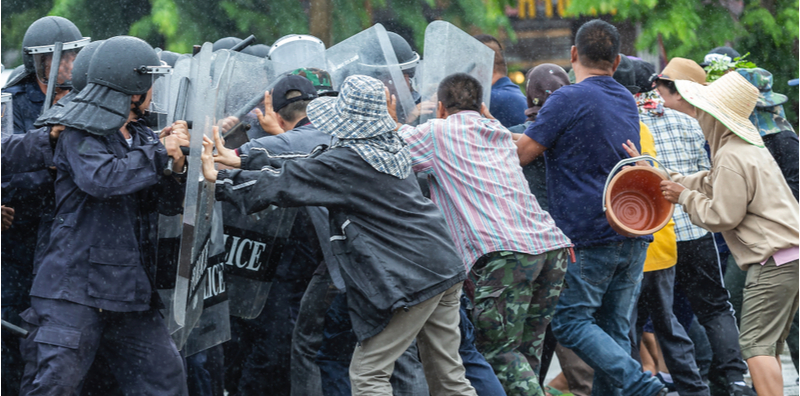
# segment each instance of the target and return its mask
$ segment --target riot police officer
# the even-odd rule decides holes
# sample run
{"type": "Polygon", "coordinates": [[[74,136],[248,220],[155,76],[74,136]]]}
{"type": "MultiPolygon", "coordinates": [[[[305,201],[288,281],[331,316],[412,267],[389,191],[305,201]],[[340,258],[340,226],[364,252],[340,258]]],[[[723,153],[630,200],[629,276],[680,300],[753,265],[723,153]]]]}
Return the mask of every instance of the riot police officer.
{"type": "Polygon", "coordinates": [[[186,395],[185,372],[182,361],[158,310],[160,303],[150,275],[154,272],[158,212],[170,215],[180,213],[186,182],[180,178],[186,161],[179,146],[188,146],[188,133],[184,122],[173,124],[171,134],[161,139],[140,120],[152,96],[152,76],[167,71],[150,45],[137,38],[122,36],[109,39],[97,48],[89,64],[87,85],[51,122],[66,126],[59,138],[53,160],[57,169],[55,221],[49,242],[39,263],[31,292],[31,307],[21,315],[30,335],[20,343],[25,365],[21,391],[23,395],[67,395],[75,392],[99,351],[110,357],[109,368],[125,393],[186,395]],[[173,176],[162,175],[170,155],[174,158],[173,176]]]}
{"type": "MultiPolygon", "coordinates": [[[[43,110],[49,85],[51,96],[59,97],[68,92],[72,63],[77,51],[90,42],[89,38],[84,38],[76,26],[65,18],[50,16],[35,21],[28,29],[23,39],[22,55],[24,64],[15,70],[2,92],[12,94],[14,134],[23,134],[34,129],[34,122],[43,110]],[[56,78],[52,79],[51,69],[57,69],[56,78]],[[60,43],[60,50],[56,53],[56,43],[60,43]]],[[[2,206],[14,209],[14,219],[9,229],[2,233],[2,318],[12,323],[20,324],[19,314],[29,306],[29,294],[32,277],[34,256],[40,219],[48,217],[52,212],[47,210],[53,207],[53,178],[47,169],[29,170],[12,174],[9,167],[3,167],[2,184],[2,206]]],[[[22,365],[18,347],[15,339],[5,336],[2,343],[3,390],[13,394],[18,393],[20,378],[22,374],[22,365]]]]}

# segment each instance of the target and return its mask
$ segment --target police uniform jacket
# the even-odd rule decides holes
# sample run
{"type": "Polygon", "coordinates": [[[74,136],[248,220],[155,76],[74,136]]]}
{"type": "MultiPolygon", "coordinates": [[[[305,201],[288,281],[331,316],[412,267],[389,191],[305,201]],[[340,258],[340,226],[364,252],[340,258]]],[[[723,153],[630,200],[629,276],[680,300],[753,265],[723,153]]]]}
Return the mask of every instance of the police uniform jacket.
{"type": "Polygon", "coordinates": [[[139,121],[127,125],[133,140],[130,148],[122,135],[117,132],[104,136],[94,135],[82,130],[67,127],[60,135],[53,158],[58,171],[55,187],[56,195],[55,219],[48,244],[41,261],[36,263],[36,272],[31,295],[39,298],[62,299],[89,306],[118,312],[143,311],[151,308],[151,301],[157,301],[150,274],[155,274],[158,214],[173,215],[180,213],[185,187],[173,177],[162,176],[169,156],[155,133],[139,121]]]}
{"type": "Polygon", "coordinates": [[[216,187],[216,199],[234,203],[242,212],[251,213],[265,209],[271,204],[279,206],[323,206],[328,208],[331,247],[346,287],[347,302],[354,332],[360,341],[378,334],[388,323],[394,311],[416,305],[443,292],[466,277],[465,269],[453,246],[443,217],[435,205],[423,197],[413,173],[403,180],[375,170],[350,148],[336,148],[320,153],[318,148],[309,155],[273,154],[262,148],[252,148],[247,155],[241,155],[242,170],[224,170],[219,172],[216,187]]]}
{"type": "MultiPolygon", "coordinates": [[[[39,167],[31,169],[14,169],[4,166],[7,158],[19,163],[27,159],[20,152],[5,154],[5,141],[4,145],[2,176],[2,204],[15,210],[14,220],[10,229],[2,234],[2,257],[3,265],[2,288],[2,304],[28,306],[35,252],[42,249],[37,243],[47,241],[38,239],[36,235],[47,234],[36,230],[49,227],[53,218],[54,194],[53,186],[54,180],[53,174],[50,170],[39,167]]],[[[23,136],[35,128],[33,124],[40,115],[45,98],[33,75],[29,76],[17,84],[2,91],[13,95],[14,136],[23,136]]]]}

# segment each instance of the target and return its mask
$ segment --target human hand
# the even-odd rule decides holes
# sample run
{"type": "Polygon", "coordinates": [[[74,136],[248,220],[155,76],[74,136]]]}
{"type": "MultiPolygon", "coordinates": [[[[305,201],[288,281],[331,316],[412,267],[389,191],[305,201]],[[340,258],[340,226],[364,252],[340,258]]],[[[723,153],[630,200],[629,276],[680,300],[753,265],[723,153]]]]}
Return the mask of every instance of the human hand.
{"type": "Polygon", "coordinates": [[[264,101],[265,109],[263,113],[258,107],[254,111],[258,119],[260,125],[265,132],[272,135],[278,135],[284,132],[279,123],[276,115],[273,109],[272,99],[269,91],[265,91],[264,101]]]}
{"type": "Polygon", "coordinates": [[[397,102],[395,95],[390,94],[390,91],[385,86],[384,90],[386,98],[388,112],[393,120],[397,123],[398,121],[396,108],[397,102]]]}
{"type": "MultiPolygon", "coordinates": [[[[202,167],[203,174],[207,181],[214,183],[217,181],[218,172],[215,168],[213,152],[214,147],[214,143],[207,136],[203,136],[203,151],[201,155],[202,167]]],[[[214,129],[215,135],[219,135],[216,126],[214,129]]]]}
{"type": "MultiPolygon", "coordinates": [[[[631,140],[627,140],[627,142],[623,143],[623,147],[630,157],[637,157],[641,155],[635,145],[631,140]]],[[[652,166],[650,163],[644,160],[642,160],[635,163],[638,166],[652,166]]],[[[628,167],[627,166],[622,168],[624,169],[628,167]]]]}
{"type": "Polygon", "coordinates": [[[221,121],[221,127],[223,132],[227,132],[239,123],[239,119],[234,116],[230,116],[225,118],[221,121]]]}
{"type": "Polygon", "coordinates": [[[213,133],[214,143],[217,149],[217,154],[213,154],[213,161],[221,164],[235,168],[239,168],[241,165],[241,160],[234,150],[225,147],[217,127],[213,127],[213,133]]]}
{"type": "Polygon", "coordinates": [[[15,211],[13,208],[8,207],[4,206],[0,206],[2,214],[2,231],[8,230],[11,226],[13,222],[15,211]]]}
{"type": "Polygon", "coordinates": [[[663,197],[673,204],[677,204],[682,191],[686,189],[684,186],[675,182],[667,180],[663,180],[660,184],[663,197]]]}
{"type": "Polygon", "coordinates": [[[65,129],[65,125],[54,125],[56,126],[52,126],[50,130],[49,135],[51,142],[56,142],[61,132],[65,129]]]}
{"type": "Polygon", "coordinates": [[[491,119],[496,119],[489,111],[488,107],[483,103],[481,104],[480,114],[486,118],[491,119]]]}
{"type": "Polygon", "coordinates": [[[173,158],[173,171],[177,173],[182,172],[185,162],[185,157],[180,147],[190,147],[190,142],[185,121],[176,121],[171,127],[171,132],[161,139],[162,143],[165,147],[169,156],[173,158]]]}

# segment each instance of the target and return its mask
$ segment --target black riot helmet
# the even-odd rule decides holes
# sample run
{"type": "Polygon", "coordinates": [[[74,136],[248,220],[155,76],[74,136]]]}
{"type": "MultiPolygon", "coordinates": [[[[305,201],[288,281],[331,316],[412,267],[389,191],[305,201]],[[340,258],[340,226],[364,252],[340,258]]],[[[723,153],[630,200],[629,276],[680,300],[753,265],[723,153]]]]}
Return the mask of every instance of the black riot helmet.
{"type": "Polygon", "coordinates": [[[131,110],[141,117],[139,108],[145,101],[154,79],[158,75],[171,73],[172,68],[161,63],[155,50],[146,42],[138,38],[127,36],[117,36],[107,40],[96,48],[89,63],[87,85],[70,103],[65,103],[63,112],[49,122],[79,129],[98,135],[107,135],[115,132],[127,122],[131,110]],[[142,95],[136,103],[132,101],[132,95],[142,95]]]}
{"type": "Polygon", "coordinates": [[[88,84],[88,73],[90,62],[95,51],[105,40],[98,40],[91,43],[84,47],[76,57],[73,63],[72,76],[73,91],[79,92],[88,84]]]}
{"type": "Polygon", "coordinates": [[[107,87],[119,92],[129,95],[141,95],[147,93],[151,86],[154,75],[162,74],[171,72],[171,67],[163,66],[155,50],[146,42],[138,38],[129,36],[118,36],[107,40],[95,51],[90,63],[88,73],[88,83],[107,87]]]}
{"type": "Polygon", "coordinates": [[[228,50],[232,48],[244,40],[236,37],[226,37],[218,40],[214,42],[213,47],[213,51],[223,50],[224,49],[228,49],[228,50]]]}
{"type": "Polygon", "coordinates": [[[38,78],[42,83],[47,84],[49,77],[49,70],[53,55],[56,50],[55,43],[62,43],[59,72],[58,84],[67,86],[70,79],[71,65],[78,51],[90,43],[90,38],[82,36],[78,28],[66,18],[54,16],[48,16],[39,19],[29,26],[23,39],[23,62],[28,73],[36,72],[38,78]]]}
{"type": "Polygon", "coordinates": [[[62,98],[49,109],[42,114],[34,123],[35,128],[41,127],[45,125],[54,125],[50,120],[60,117],[66,103],[72,101],[78,93],[86,87],[87,83],[87,76],[90,62],[95,51],[105,40],[99,40],[90,43],[80,51],[73,62],[72,73],[72,91],[62,98]]]}
{"type": "Polygon", "coordinates": [[[261,58],[268,58],[271,47],[264,44],[255,44],[245,48],[240,52],[261,58]]]}
{"type": "Polygon", "coordinates": [[[387,34],[390,40],[393,49],[401,70],[403,70],[404,74],[408,74],[413,77],[415,69],[421,57],[413,50],[409,44],[403,37],[396,33],[387,31],[387,34]]]}

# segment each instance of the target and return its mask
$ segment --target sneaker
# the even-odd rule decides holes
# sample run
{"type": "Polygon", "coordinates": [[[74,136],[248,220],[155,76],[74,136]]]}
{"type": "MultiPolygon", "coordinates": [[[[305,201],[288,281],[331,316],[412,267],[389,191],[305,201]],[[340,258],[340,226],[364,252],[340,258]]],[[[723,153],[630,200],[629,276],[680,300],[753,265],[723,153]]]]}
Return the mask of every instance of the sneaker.
{"type": "Polygon", "coordinates": [[[652,396],[666,396],[670,391],[665,387],[652,396]]]}
{"type": "Polygon", "coordinates": [[[746,385],[746,383],[742,382],[733,382],[728,384],[728,391],[731,396],[757,396],[757,393],[746,385]]]}

